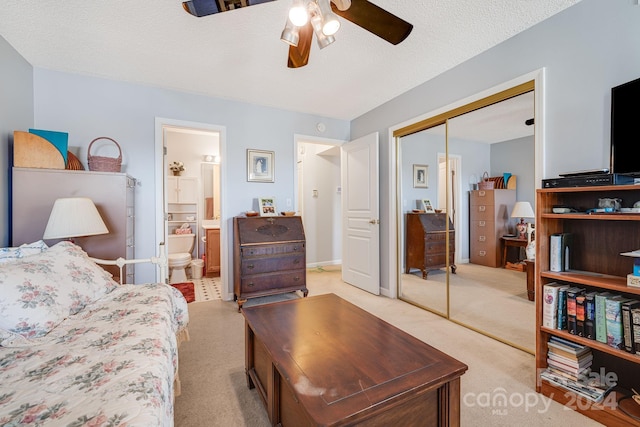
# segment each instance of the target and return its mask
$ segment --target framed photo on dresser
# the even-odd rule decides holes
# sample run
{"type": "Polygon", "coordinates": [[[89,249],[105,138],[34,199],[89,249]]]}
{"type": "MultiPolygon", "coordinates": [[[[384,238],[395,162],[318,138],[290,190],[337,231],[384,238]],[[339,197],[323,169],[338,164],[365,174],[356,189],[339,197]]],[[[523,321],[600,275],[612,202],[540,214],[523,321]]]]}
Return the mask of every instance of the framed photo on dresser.
{"type": "Polygon", "coordinates": [[[422,199],[422,206],[425,213],[435,213],[435,211],[431,202],[430,199],[422,199]]]}

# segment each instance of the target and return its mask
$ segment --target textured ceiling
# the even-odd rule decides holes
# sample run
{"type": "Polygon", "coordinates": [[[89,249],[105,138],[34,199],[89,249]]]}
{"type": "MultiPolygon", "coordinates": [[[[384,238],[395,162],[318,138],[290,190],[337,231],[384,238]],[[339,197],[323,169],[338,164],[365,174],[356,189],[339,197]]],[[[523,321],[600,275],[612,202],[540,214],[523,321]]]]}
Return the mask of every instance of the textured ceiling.
{"type": "Polygon", "coordinates": [[[188,15],[182,8],[180,0],[97,1],[93,0],[1,0],[0,34],[30,63],[36,67],[144,84],[348,120],[352,119],[455,66],[579,1],[573,0],[377,0],[372,2],[415,25],[406,41],[394,46],[344,19],[334,43],[321,51],[313,41],[309,64],[299,69],[287,69],[287,45],[279,40],[291,0],[280,0],[200,18],[188,15]]]}

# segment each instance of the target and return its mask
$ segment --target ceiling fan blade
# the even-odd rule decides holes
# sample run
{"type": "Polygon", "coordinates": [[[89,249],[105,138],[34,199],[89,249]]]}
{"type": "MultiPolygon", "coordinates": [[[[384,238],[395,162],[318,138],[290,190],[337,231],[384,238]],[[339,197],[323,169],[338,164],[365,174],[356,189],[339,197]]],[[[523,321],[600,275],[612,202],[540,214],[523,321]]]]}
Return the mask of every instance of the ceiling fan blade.
{"type": "Polygon", "coordinates": [[[182,5],[185,11],[194,16],[201,17],[221,12],[238,9],[244,7],[252,6],[258,4],[269,2],[275,0],[191,0],[182,2],[182,5]]]}
{"type": "Polygon", "coordinates": [[[220,11],[216,0],[191,0],[182,2],[182,5],[185,11],[192,15],[197,17],[201,17],[221,12],[220,11]]]}
{"type": "Polygon", "coordinates": [[[396,45],[405,40],[412,30],[413,25],[396,16],[374,4],[366,0],[351,0],[351,5],[348,9],[343,11],[339,10],[333,2],[331,2],[332,11],[336,14],[348,20],[382,38],[392,44],[396,45]]]}
{"type": "Polygon", "coordinates": [[[307,24],[299,29],[299,39],[297,47],[295,46],[289,46],[288,64],[288,68],[298,68],[307,65],[309,58],[313,32],[313,27],[309,21],[307,24]]]}

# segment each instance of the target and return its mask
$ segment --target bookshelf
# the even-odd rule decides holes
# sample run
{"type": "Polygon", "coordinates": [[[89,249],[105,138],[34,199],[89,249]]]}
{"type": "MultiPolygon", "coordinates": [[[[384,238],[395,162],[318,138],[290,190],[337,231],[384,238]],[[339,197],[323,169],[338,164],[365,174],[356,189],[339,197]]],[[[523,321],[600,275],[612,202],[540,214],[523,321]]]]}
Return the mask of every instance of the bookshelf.
{"type": "MultiPolygon", "coordinates": [[[[640,185],[587,187],[546,189],[537,189],[536,238],[537,247],[536,260],[536,296],[542,295],[543,286],[548,283],[559,282],[584,288],[589,291],[607,291],[640,300],[640,288],[627,287],[626,275],[633,271],[633,259],[619,253],[640,249],[640,213],[602,213],[592,214],[582,213],[589,209],[597,207],[599,198],[621,198],[623,207],[629,207],[640,200],[640,185]],[[550,272],[550,236],[555,233],[571,233],[570,271],[550,272]],[[575,208],[579,213],[555,214],[551,211],[554,206],[563,206],[575,208]]],[[[608,426],[640,426],[640,406],[631,399],[626,399],[618,405],[618,399],[632,394],[631,389],[640,390],[640,355],[634,354],[611,347],[598,341],[571,334],[565,330],[553,329],[542,326],[543,310],[542,298],[536,297],[536,359],[537,379],[536,390],[546,396],[608,426]],[[596,403],[572,393],[540,377],[540,373],[547,368],[548,341],[551,336],[559,337],[591,348],[594,355],[592,371],[617,374],[617,385],[602,402],[596,403]]]]}

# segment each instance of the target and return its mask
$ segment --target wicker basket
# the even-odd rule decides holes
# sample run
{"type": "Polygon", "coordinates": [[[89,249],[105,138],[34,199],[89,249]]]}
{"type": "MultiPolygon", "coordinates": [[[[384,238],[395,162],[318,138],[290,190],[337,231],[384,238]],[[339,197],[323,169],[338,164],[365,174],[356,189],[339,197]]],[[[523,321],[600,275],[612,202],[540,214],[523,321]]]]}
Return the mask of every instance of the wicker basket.
{"type": "Polygon", "coordinates": [[[490,190],[494,189],[495,185],[494,181],[489,179],[488,172],[484,172],[482,179],[483,180],[478,183],[479,187],[477,187],[481,190],[490,190]]]}
{"type": "Polygon", "coordinates": [[[90,171],[119,172],[121,171],[122,156],[122,152],[121,148],[117,142],[111,138],[105,137],[100,137],[93,140],[90,144],[88,148],[88,152],[87,156],[88,162],[88,166],[90,171]],[[113,142],[118,148],[119,152],[119,156],[116,158],[100,156],[95,156],[91,155],[91,147],[93,143],[101,139],[106,139],[113,142]]]}

